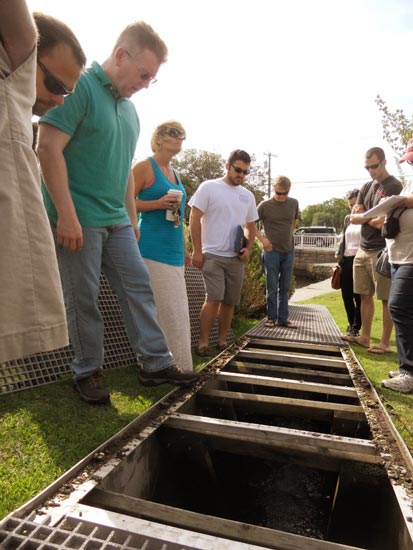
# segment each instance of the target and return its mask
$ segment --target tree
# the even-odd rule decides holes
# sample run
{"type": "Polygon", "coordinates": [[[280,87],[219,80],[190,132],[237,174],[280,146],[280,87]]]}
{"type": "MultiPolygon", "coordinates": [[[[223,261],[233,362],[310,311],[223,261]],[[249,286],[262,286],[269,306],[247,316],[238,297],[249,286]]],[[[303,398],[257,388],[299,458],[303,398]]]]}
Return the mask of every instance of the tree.
{"type": "Polygon", "coordinates": [[[378,95],[375,101],[382,116],[383,137],[393,150],[397,158],[399,158],[404,154],[408,140],[413,137],[413,117],[407,117],[401,109],[396,109],[394,112],[390,111],[385,101],[378,95]]]}
{"type": "MultiPolygon", "coordinates": [[[[225,160],[218,154],[195,149],[187,149],[183,154],[180,159],[173,159],[172,164],[179,174],[183,185],[187,193],[187,200],[188,202],[200,184],[206,180],[219,178],[224,176],[225,168],[225,160]]],[[[247,182],[243,185],[254,194],[257,204],[263,199],[264,193],[260,190],[263,186],[263,182],[265,178],[265,173],[261,166],[255,164],[255,157],[252,155],[251,170],[247,182]]],[[[185,217],[188,222],[189,216],[189,207],[186,207],[185,217]]]]}
{"type": "Polygon", "coordinates": [[[349,212],[349,211],[346,199],[342,198],[332,198],[320,204],[315,205],[311,205],[305,208],[302,213],[301,218],[303,226],[324,226],[335,227],[336,231],[340,232],[343,224],[344,218],[349,212]]]}

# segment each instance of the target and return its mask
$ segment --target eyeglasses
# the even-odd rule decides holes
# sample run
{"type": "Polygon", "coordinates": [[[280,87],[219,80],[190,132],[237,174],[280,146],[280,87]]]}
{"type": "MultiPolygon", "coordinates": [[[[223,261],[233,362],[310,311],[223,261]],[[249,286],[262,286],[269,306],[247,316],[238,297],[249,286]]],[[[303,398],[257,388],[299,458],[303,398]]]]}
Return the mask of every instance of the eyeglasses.
{"type": "Polygon", "coordinates": [[[379,163],[370,165],[366,165],[364,166],[367,171],[368,169],[368,171],[377,169],[381,163],[380,161],[379,163]]]}
{"type": "Polygon", "coordinates": [[[241,174],[248,175],[250,172],[250,170],[245,170],[239,167],[237,167],[233,165],[231,165],[235,171],[236,173],[241,174]]]}
{"type": "Polygon", "coordinates": [[[185,132],[172,127],[168,127],[168,128],[163,129],[159,132],[161,135],[165,135],[174,138],[186,139],[186,135],[185,132]]]}
{"type": "Polygon", "coordinates": [[[69,90],[64,86],[62,82],[53,75],[40,60],[37,60],[37,63],[45,76],[44,80],[44,84],[48,91],[54,95],[58,95],[67,96],[72,94],[75,90],[69,90]]]}
{"type": "Polygon", "coordinates": [[[275,191],[276,195],[281,196],[289,195],[287,194],[290,192],[286,191],[288,192],[283,192],[275,191]]]}
{"type": "Polygon", "coordinates": [[[131,54],[126,50],[125,51],[126,53],[129,57],[139,73],[141,80],[146,81],[144,82],[149,82],[149,84],[153,84],[157,82],[156,78],[151,76],[151,74],[138,67],[135,62],[131,54]]]}

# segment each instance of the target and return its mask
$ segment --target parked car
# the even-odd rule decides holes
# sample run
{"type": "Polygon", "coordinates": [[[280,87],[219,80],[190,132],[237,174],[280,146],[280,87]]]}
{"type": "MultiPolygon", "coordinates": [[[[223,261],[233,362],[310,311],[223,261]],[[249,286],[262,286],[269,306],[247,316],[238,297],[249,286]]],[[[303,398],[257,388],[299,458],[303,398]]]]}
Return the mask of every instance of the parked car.
{"type": "Polygon", "coordinates": [[[300,227],[295,231],[295,235],[299,237],[295,239],[295,244],[303,246],[330,247],[330,248],[335,247],[337,239],[337,234],[334,227],[316,226],[310,226],[308,227],[300,227]]]}

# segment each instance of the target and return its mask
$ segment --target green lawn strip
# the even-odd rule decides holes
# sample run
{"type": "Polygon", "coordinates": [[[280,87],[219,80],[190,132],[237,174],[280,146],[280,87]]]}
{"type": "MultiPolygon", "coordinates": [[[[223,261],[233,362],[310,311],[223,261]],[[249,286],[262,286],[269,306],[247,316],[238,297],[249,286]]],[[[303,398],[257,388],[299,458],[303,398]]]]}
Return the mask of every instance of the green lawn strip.
{"type": "MultiPolygon", "coordinates": [[[[413,451],[413,422],[412,417],[413,395],[404,395],[381,387],[381,381],[388,377],[389,370],[397,370],[399,366],[393,332],[390,345],[395,352],[391,354],[375,355],[369,353],[366,349],[356,345],[352,345],[353,350],[362,366],[385,406],[401,436],[412,453],[413,451]]],[[[347,326],[347,321],[340,291],[334,291],[300,303],[307,304],[316,304],[326,306],[339,328],[344,332],[347,326]]],[[[382,307],[381,302],[376,302],[371,334],[372,334],[371,343],[373,345],[379,342],[381,333],[382,319],[382,307]]]]}
{"type": "Polygon", "coordinates": [[[72,380],[68,378],[64,381],[2,396],[0,403],[0,516],[3,517],[35,495],[68,469],[126,425],[172,389],[168,384],[157,388],[146,388],[138,384],[135,366],[105,371],[105,379],[112,392],[110,405],[92,406],[82,402],[72,388],[72,380]]]}

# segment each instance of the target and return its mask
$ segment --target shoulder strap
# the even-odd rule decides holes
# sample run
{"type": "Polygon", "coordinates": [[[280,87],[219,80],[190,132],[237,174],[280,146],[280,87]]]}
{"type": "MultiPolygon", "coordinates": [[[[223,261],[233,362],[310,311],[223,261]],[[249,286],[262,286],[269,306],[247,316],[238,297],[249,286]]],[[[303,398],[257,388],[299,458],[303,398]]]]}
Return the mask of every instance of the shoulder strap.
{"type": "Polygon", "coordinates": [[[401,215],[407,208],[408,207],[397,207],[391,211],[388,215],[387,218],[393,217],[398,219],[401,215]]]}

